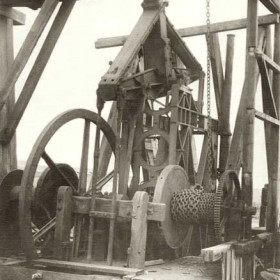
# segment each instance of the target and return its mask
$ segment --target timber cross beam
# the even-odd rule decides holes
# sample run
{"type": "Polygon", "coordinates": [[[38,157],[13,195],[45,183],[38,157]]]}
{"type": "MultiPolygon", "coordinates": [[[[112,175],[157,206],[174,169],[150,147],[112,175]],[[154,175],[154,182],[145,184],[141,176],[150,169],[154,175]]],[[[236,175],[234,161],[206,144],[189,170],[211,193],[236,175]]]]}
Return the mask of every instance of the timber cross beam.
{"type": "MultiPolygon", "coordinates": [[[[247,27],[247,18],[243,18],[241,19],[235,20],[216,23],[210,24],[210,30],[212,33],[221,32],[244,29],[247,27]]],[[[123,36],[119,36],[106,38],[102,38],[98,39],[95,43],[95,47],[98,49],[103,48],[115,47],[124,45],[124,44],[129,36],[125,35],[123,36]]],[[[201,35],[205,35],[207,32],[207,25],[202,25],[200,26],[191,27],[185,28],[177,29],[178,34],[182,37],[188,37],[201,35]]],[[[259,25],[264,26],[272,24],[279,22],[279,14],[268,14],[270,15],[260,16],[259,19],[259,25]]]]}

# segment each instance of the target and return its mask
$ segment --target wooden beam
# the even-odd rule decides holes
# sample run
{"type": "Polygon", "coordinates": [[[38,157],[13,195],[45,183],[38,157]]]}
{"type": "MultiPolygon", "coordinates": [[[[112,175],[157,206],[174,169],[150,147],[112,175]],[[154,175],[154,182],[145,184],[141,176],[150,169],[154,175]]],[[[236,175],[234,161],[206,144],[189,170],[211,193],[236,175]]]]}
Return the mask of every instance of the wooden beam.
{"type": "Polygon", "coordinates": [[[63,261],[47,259],[38,259],[33,261],[34,264],[44,265],[50,267],[68,269],[74,270],[82,272],[99,273],[121,276],[130,275],[134,274],[135,276],[143,273],[143,269],[128,268],[115,266],[109,266],[98,264],[87,263],[75,262],[63,261]]]}
{"type": "MultiPolygon", "coordinates": [[[[3,86],[7,74],[13,61],[13,24],[12,20],[6,17],[0,16],[0,69],[0,87],[3,86]]],[[[12,142],[11,140],[11,145],[2,143],[0,145],[0,160],[1,164],[0,169],[0,180],[2,180],[13,167],[16,167],[16,158],[15,141],[14,138],[12,142]],[[14,166],[11,166],[10,161],[12,161],[14,166]]],[[[0,113],[0,130],[4,129],[6,121],[11,117],[10,112],[14,105],[15,97],[13,88],[10,96],[8,100],[7,105],[0,113]]]]}
{"type": "Polygon", "coordinates": [[[262,94],[264,113],[265,113],[274,118],[278,119],[278,112],[277,112],[271,85],[268,68],[267,69],[267,64],[263,58],[259,56],[257,56],[257,60],[261,76],[262,86],[262,94]]]}
{"type": "Polygon", "coordinates": [[[228,157],[231,138],[230,121],[231,94],[232,90],[232,75],[233,69],[234,47],[234,38],[235,36],[231,34],[227,38],[226,62],[225,73],[225,79],[223,83],[223,89],[221,97],[221,106],[220,131],[221,136],[220,141],[220,149],[219,166],[219,170],[222,174],[225,170],[228,157]]]}
{"type": "MultiPolygon", "coordinates": [[[[280,219],[279,215],[280,211],[280,174],[279,169],[280,163],[280,159],[279,140],[280,142],[279,127],[273,129],[271,134],[273,155],[272,166],[271,180],[269,186],[269,197],[271,198],[269,208],[269,216],[267,225],[267,229],[273,232],[279,231],[279,223],[280,219]]],[[[273,92],[277,110],[278,112],[278,117],[280,114],[280,73],[275,71],[274,70],[273,77],[273,92]]],[[[276,64],[280,65],[280,23],[276,24],[275,25],[274,53],[273,58],[276,64]]],[[[275,258],[275,262],[276,267],[280,267],[280,240],[278,234],[278,238],[276,241],[275,252],[276,250],[275,258]]]]}
{"type": "Polygon", "coordinates": [[[268,68],[279,73],[280,73],[280,66],[276,63],[268,56],[261,51],[262,50],[256,49],[255,54],[257,58],[264,60],[267,64],[268,68]]]}
{"type": "MultiPolygon", "coordinates": [[[[9,141],[14,134],[19,123],[29,102],[38,83],[43,72],[61,33],[76,2],[75,0],[70,0],[68,1],[63,1],[54,21],[47,36],[41,49],[31,70],[25,83],[21,93],[12,111],[12,117],[8,122],[5,130],[1,132],[2,136],[5,140],[5,141],[9,141]]],[[[7,94],[10,87],[6,83],[6,87],[2,92],[7,94]]],[[[4,99],[0,99],[0,109],[2,103],[4,99]]],[[[6,82],[9,80],[7,78],[6,82]]]]}
{"type": "Polygon", "coordinates": [[[13,24],[16,25],[24,25],[26,20],[26,18],[25,14],[15,9],[10,7],[2,6],[0,4],[0,15],[8,18],[13,20],[13,24]]]}
{"type": "MultiPolygon", "coordinates": [[[[235,30],[244,29],[247,27],[247,17],[242,19],[228,21],[224,22],[214,23],[210,25],[210,29],[212,33],[223,32],[235,30]]],[[[129,36],[125,35],[123,36],[104,38],[100,38],[95,42],[95,46],[97,49],[102,48],[106,48],[120,46],[124,45],[129,36]]],[[[202,25],[200,26],[177,29],[178,34],[182,37],[188,37],[201,35],[205,35],[207,32],[207,25],[202,25]]],[[[260,26],[263,26],[277,23],[279,20],[279,16],[276,14],[268,14],[270,15],[260,16],[258,19],[260,26]]]]}
{"type": "Polygon", "coordinates": [[[171,44],[172,48],[186,67],[195,70],[202,70],[202,67],[193,55],[187,46],[181,38],[179,33],[177,33],[173,26],[170,22],[171,21],[167,20],[167,34],[171,44]]]}
{"type": "Polygon", "coordinates": [[[210,36],[210,56],[212,72],[214,88],[216,102],[217,112],[220,120],[221,108],[221,103],[222,89],[224,81],[224,77],[223,70],[221,53],[219,40],[218,33],[211,33],[210,36]]]}
{"type": "MultiPolygon", "coordinates": [[[[165,204],[162,204],[149,202],[148,205],[147,220],[162,221],[165,219],[165,204]]],[[[72,211],[78,214],[88,214],[90,209],[90,197],[83,197],[73,196],[73,200],[72,211]]],[[[132,217],[133,203],[129,200],[117,200],[117,217],[129,218],[130,220],[132,217]]],[[[109,199],[96,198],[96,211],[101,212],[111,212],[111,200],[109,199]]]]}
{"type": "MultiPolygon", "coordinates": [[[[108,168],[112,153],[112,150],[110,145],[108,141],[105,136],[103,136],[101,142],[100,149],[100,153],[98,167],[98,180],[99,180],[105,176],[108,168]]],[[[116,134],[117,114],[117,109],[116,102],[113,102],[111,106],[110,112],[108,117],[107,122],[116,134]]]]}
{"type": "MultiPolygon", "coordinates": [[[[232,137],[232,138],[227,165],[227,169],[232,169],[238,172],[242,162],[242,144],[243,138],[242,134],[243,128],[243,119],[246,101],[246,99],[245,80],[244,83],[242,90],[241,97],[235,123],[234,131],[232,137]]],[[[262,28],[259,29],[258,44],[258,48],[263,48],[265,40],[265,30],[262,28]]],[[[256,61],[255,63],[255,78],[254,76],[255,83],[255,87],[257,87],[258,80],[259,74],[257,63],[256,61]]]]}
{"type": "Polygon", "coordinates": [[[127,71],[127,68],[135,58],[140,49],[142,45],[145,41],[153,28],[155,23],[159,20],[159,16],[161,12],[161,9],[157,10],[145,10],[142,14],[137,23],[126,42],[124,46],[118,54],[114,61],[107,72],[102,78],[99,84],[98,91],[100,91],[100,95],[103,100],[116,100],[116,94],[117,86],[121,78],[123,78],[124,73],[127,71]]]}
{"type": "Polygon", "coordinates": [[[5,80],[5,82],[1,88],[0,93],[0,110],[2,109],[14,87],[16,82],[24,68],[30,57],[32,52],[36,45],[43,31],[54,11],[58,3],[58,0],[46,0],[43,5],[25,40],[10,68],[5,80]]]}
{"type": "Polygon", "coordinates": [[[280,126],[280,120],[277,119],[272,117],[271,116],[259,111],[255,110],[255,114],[256,118],[257,118],[268,123],[278,125],[276,126],[280,126]]]}
{"type": "Polygon", "coordinates": [[[229,250],[231,250],[234,243],[234,241],[230,241],[232,242],[229,242],[217,245],[212,247],[206,248],[201,250],[201,254],[205,262],[214,262],[221,259],[223,254],[224,253],[225,253],[229,250]]]}
{"type": "Polygon", "coordinates": [[[277,1],[273,0],[260,0],[260,1],[270,12],[275,13],[279,13],[280,11],[279,3],[277,1]]]}
{"type": "Polygon", "coordinates": [[[128,263],[129,267],[142,269],[144,268],[146,251],[147,226],[147,214],[149,197],[147,192],[139,191],[134,194],[133,200],[133,207],[131,229],[131,239],[129,251],[129,256],[128,263]]]}
{"type": "Polygon", "coordinates": [[[56,221],[55,227],[54,242],[54,254],[56,258],[68,260],[70,251],[65,250],[63,245],[65,242],[68,243],[70,242],[70,233],[72,225],[72,215],[71,211],[72,203],[72,192],[71,187],[61,186],[58,191],[57,198],[56,221]]]}
{"type": "MultiPolygon", "coordinates": [[[[255,50],[257,46],[258,30],[258,0],[248,0],[248,4],[247,13],[248,23],[246,37],[246,61],[245,82],[246,102],[243,118],[243,146],[242,169],[242,189],[245,203],[249,206],[252,206],[253,200],[253,162],[254,140],[254,122],[255,118],[254,113],[255,104],[256,84],[256,72],[258,72],[256,68],[256,59],[254,55],[255,50]]],[[[246,237],[251,236],[251,223],[252,219],[251,216],[247,216],[246,227],[245,231],[246,237]]]]}

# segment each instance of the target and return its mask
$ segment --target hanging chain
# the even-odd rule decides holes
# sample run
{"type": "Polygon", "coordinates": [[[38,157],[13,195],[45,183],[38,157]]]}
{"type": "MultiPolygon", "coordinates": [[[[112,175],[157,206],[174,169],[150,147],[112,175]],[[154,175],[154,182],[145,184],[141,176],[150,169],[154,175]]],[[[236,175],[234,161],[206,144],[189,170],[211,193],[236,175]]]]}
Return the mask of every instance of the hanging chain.
{"type": "Polygon", "coordinates": [[[209,178],[211,181],[212,175],[213,160],[212,157],[212,133],[211,112],[211,79],[211,70],[210,49],[210,0],[206,0],[206,20],[207,32],[206,36],[207,46],[207,73],[206,77],[207,81],[207,110],[208,138],[208,152],[207,156],[208,166],[209,178]]]}

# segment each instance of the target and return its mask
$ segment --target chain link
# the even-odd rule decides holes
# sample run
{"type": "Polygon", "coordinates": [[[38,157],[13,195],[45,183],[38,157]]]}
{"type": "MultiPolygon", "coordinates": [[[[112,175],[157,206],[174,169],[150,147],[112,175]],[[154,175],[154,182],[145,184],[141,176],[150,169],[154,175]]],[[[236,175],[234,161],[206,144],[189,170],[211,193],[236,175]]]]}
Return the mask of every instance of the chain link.
{"type": "Polygon", "coordinates": [[[207,73],[206,77],[207,81],[207,116],[208,122],[207,120],[208,128],[208,152],[207,156],[208,166],[208,170],[210,182],[211,185],[212,173],[213,162],[212,153],[212,133],[211,112],[211,68],[210,47],[210,0],[206,0],[206,20],[207,32],[206,36],[207,46],[207,73]]]}

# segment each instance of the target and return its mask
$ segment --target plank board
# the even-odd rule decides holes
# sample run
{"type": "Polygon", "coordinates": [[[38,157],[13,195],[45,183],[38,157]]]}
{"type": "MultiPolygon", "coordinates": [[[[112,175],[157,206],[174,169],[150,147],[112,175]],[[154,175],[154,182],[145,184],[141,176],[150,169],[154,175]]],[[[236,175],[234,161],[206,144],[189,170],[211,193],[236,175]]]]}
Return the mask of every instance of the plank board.
{"type": "Polygon", "coordinates": [[[0,265],[0,280],[30,280],[34,274],[42,275],[42,279],[47,280],[102,280],[112,280],[112,276],[94,275],[90,275],[74,274],[57,272],[42,270],[37,270],[39,269],[20,267],[21,266],[15,267],[16,266],[10,267],[5,267],[0,265]]]}
{"type": "Polygon", "coordinates": [[[76,270],[93,273],[101,273],[113,275],[123,276],[132,274],[137,275],[141,274],[144,271],[141,269],[129,268],[114,266],[109,266],[98,264],[85,263],[75,262],[70,262],[62,261],[47,259],[39,259],[32,261],[36,264],[45,265],[49,267],[62,268],[67,269],[76,270]]]}
{"type": "MultiPolygon", "coordinates": [[[[163,221],[165,217],[165,204],[160,203],[156,203],[148,202],[148,207],[147,220],[163,221]]],[[[72,211],[75,213],[84,214],[88,214],[90,209],[90,197],[77,197],[73,196],[73,207],[72,211]]],[[[122,200],[117,200],[117,216],[131,219],[132,215],[133,204],[132,201],[122,200]]],[[[111,200],[109,199],[96,198],[96,211],[103,212],[111,212],[111,200]]]]}
{"type": "Polygon", "coordinates": [[[213,262],[221,259],[223,255],[223,253],[225,253],[231,249],[234,243],[233,241],[231,242],[229,242],[217,245],[212,247],[206,248],[201,250],[201,254],[205,262],[213,262]]]}
{"type": "MultiPolygon", "coordinates": [[[[211,32],[224,32],[234,30],[245,29],[247,26],[247,21],[246,17],[241,19],[235,20],[216,23],[211,24],[210,28],[211,32]]],[[[106,48],[120,46],[124,45],[124,44],[128,38],[127,34],[122,36],[113,37],[105,38],[100,38],[95,42],[95,46],[97,49],[102,48],[106,48]]],[[[178,34],[182,37],[188,37],[201,35],[205,35],[207,32],[207,25],[202,25],[200,26],[192,27],[177,29],[178,34]]],[[[258,18],[260,26],[263,26],[277,23],[279,20],[279,16],[275,14],[262,16],[258,18]]]]}

